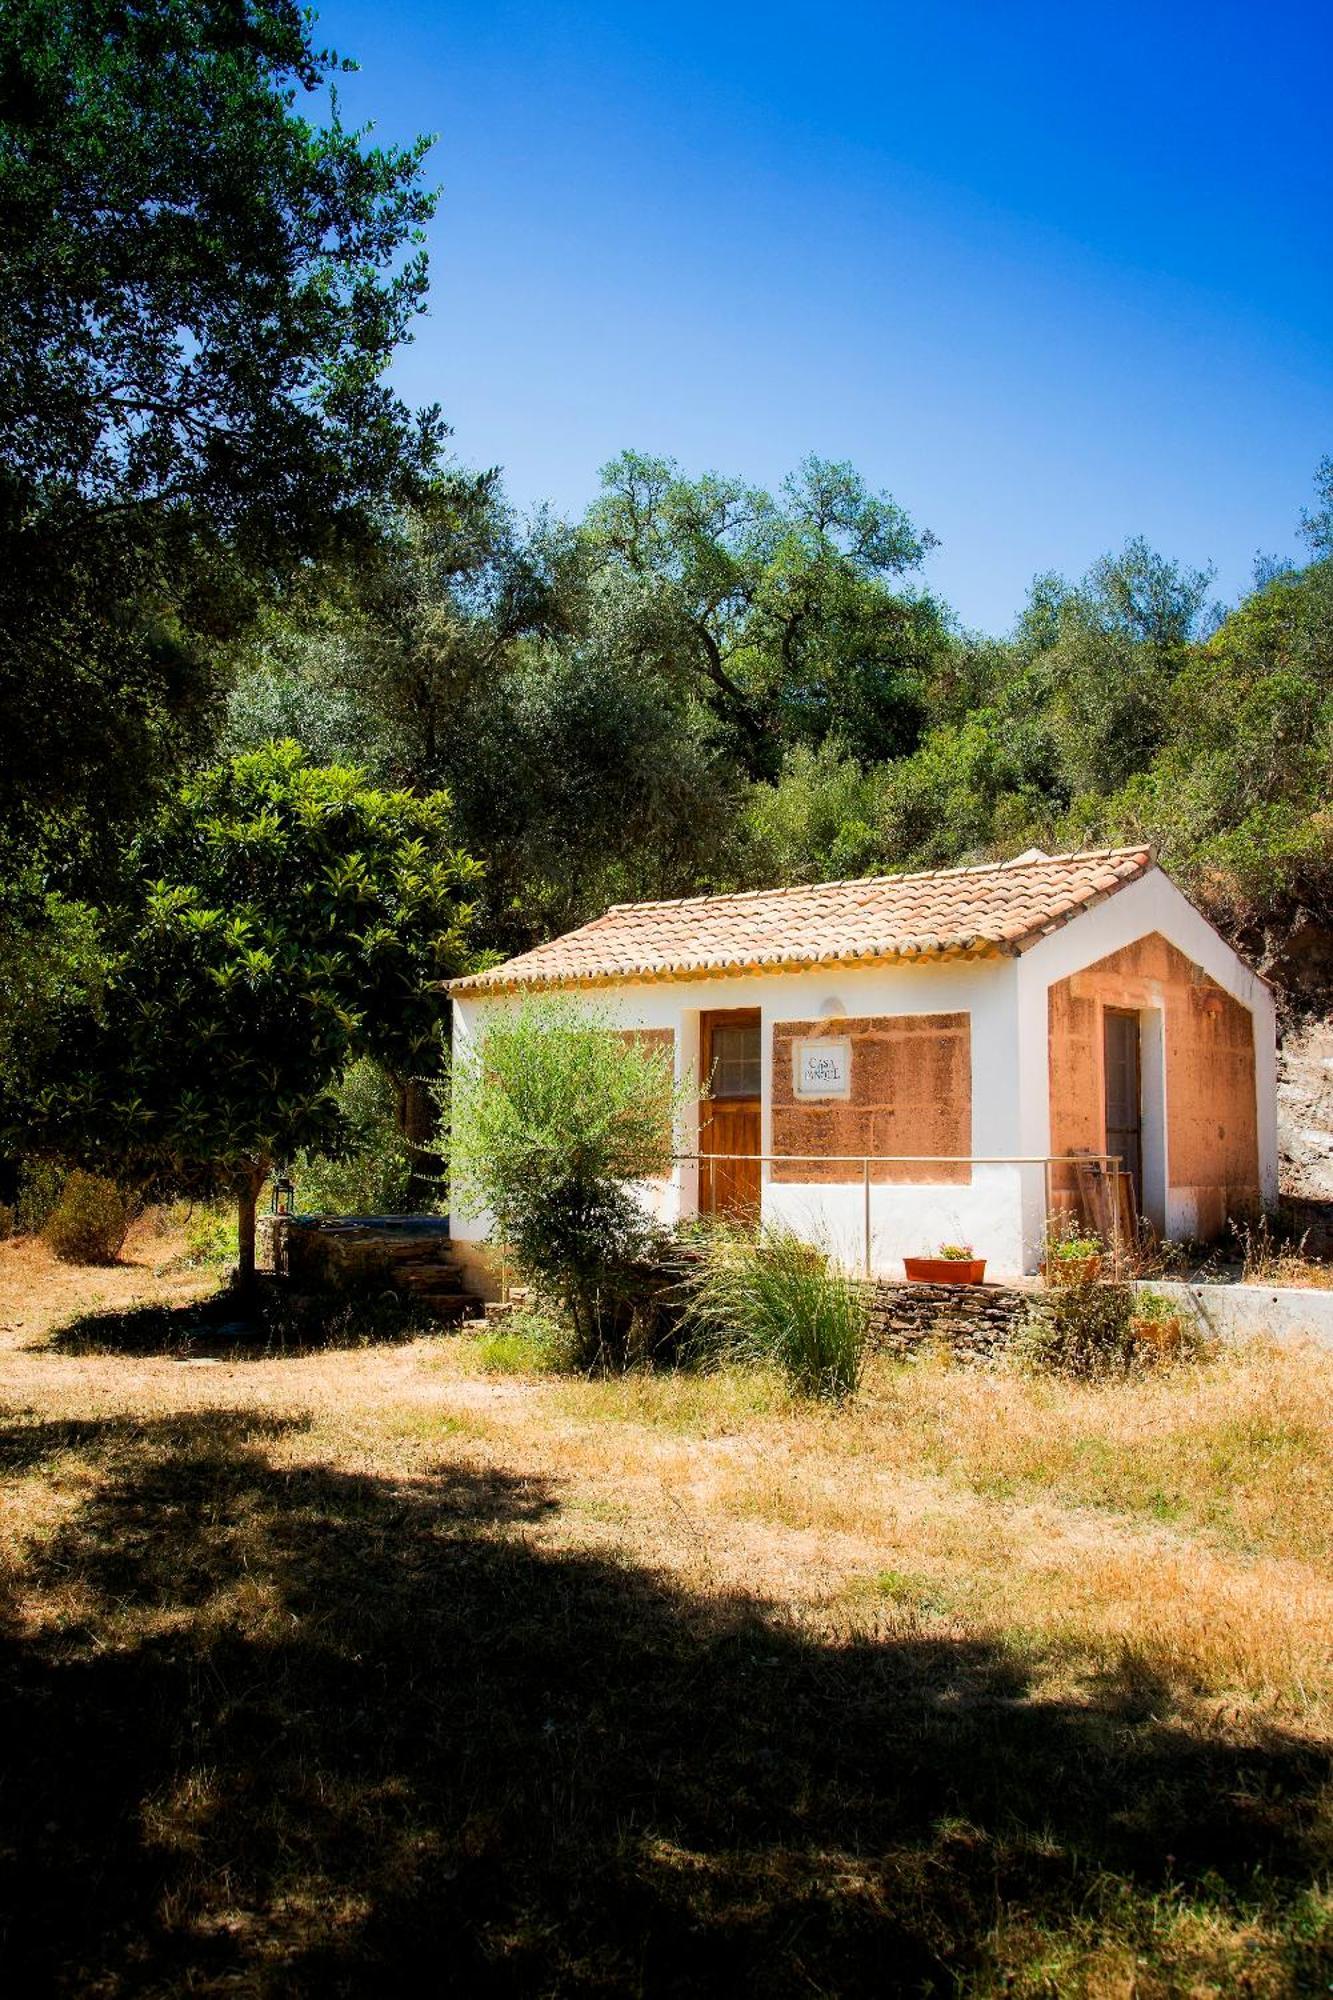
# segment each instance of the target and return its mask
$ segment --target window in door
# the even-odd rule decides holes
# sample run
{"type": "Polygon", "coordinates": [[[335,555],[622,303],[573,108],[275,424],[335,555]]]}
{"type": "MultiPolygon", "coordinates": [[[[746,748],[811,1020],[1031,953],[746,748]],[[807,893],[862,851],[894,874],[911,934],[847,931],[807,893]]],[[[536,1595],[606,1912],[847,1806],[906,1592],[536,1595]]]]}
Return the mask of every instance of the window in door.
{"type": "Polygon", "coordinates": [[[711,1096],[718,1099],[759,1098],[761,1089],[760,1025],[757,1017],[751,1022],[729,1023],[717,1022],[712,1025],[710,1040],[711,1071],[709,1087],[711,1096]]]}

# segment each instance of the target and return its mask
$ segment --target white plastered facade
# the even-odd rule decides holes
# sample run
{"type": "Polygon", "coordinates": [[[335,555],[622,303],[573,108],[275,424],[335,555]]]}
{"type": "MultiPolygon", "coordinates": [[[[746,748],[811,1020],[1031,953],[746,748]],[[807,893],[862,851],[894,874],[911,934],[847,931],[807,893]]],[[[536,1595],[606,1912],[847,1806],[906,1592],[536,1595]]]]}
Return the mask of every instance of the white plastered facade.
{"type": "MultiPolygon", "coordinates": [[[[1018,955],[874,965],[836,964],[805,970],[600,985],[581,994],[598,1016],[621,1028],[673,1030],[677,1076],[689,1098],[697,1094],[700,1014],[713,1009],[758,1008],[761,1016],[762,1086],[761,1152],[771,1154],[773,1031],[775,1023],[851,1017],[966,1013],[970,1017],[972,1169],[968,1184],[872,1184],[869,1190],[868,1266],[873,1275],[900,1276],[904,1255],[930,1254],[942,1240],[967,1241],[997,1278],[1035,1270],[1042,1251],[1046,1173],[1039,1163],[1050,1150],[1048,991],[1052,984],[1155,931],[1163,935],[1252,1013],[1253,1017],[1261,1188],[1267,1205],[1277,1196],[1275,1021],[1271,992],[1159,870],[1154,868],[1018,955]]],[[[860,1175],[844,1183],[775,1181],[767,1164],[762,1171],[762,1216],[827,1247],[854,1270],[867,1264],[866,1192],[860,1175]]],[[[687,1111],[677,1165],[669,1181],[644,1188],[644,1199],[664,1223],[695,1213],[698,1199],[697,1135],[687,1111]]],[[[520,995],[469,993],[454,997],[453,1035],[460,1054],[481,1034],[488,1019],[519,1004],[520,995]]],[[[460,1249],[487,1243],[491,1218],[457,1210],[450,1226],[460,1249]]],[[[1144,1048],[1144,1139],[1159,1113],[1149,1037],[1144,1048]]],[[[1167,1198],[1167,1233],[1187,1233],[1189,1218],[1173,1211],[1167,1198]]]]}

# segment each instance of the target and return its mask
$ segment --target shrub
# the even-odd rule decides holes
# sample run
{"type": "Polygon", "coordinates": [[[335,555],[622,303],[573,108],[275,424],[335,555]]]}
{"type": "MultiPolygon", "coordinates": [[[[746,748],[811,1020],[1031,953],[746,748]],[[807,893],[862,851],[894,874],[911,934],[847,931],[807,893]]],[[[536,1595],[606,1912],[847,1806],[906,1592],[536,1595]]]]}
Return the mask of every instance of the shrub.
{"type": "Polygon", "coordinates": [[[406,1212],[411,1205],[412,1156],[397,1121],[395,1090],[383,1068],[367,1057],[350,1064],[333,1094],[348,1130],[348,1142],[340,1154],[301,1153],[292,1171],[301,1210],[316,1214],[390,1214],[406,1212]]]}
{"type": "Polygon", "coordinates": [[[59,1202],[46,1221],[42,1234],[49,1248],[62,1260],[78,1263],[110,1263],[116,1259],[124,1243],[134,1211],[131,1202],[113,1182],[76,1169],[66,1178],[59,1202]]]}
{"type": "Polygon", "coordinates": [[[185,1219],[186,1262],[196,1266],[234,1265],[237,1258],[237,1220],[231,1206],[209,1205],[191,1208],[185,1219]]]}
{"type": "Polygon", "coordinates": [[[24,1162],[19,1174],[16,1219],[18,1231],[27,1234],[41,1234],[59,1204],[66,1178],[66,1170],[52,1158],[38,1158],[24,1162]]]}
{"type": "Polygon", "coordinates": [[[1084,1284],[1058,1286],[1034,1299],[1014,1347],[1019,1364],[1037,1371],[1084,1379],[1104,1378],[1192,1356],[1202,1345],[1194,1323],[1166,1294],[1138,1293],[1131,1284],[1092,1281],[1084,1284]]]}
{"type": "Polygon", "coordinates": [[[517,1265],[571,1321],[579,1360],[587,1366],[625,1363],[634,1308],[629,1267],[644,1256],[657,1233],[635,1186],[670,1170],[677,1096],[670,1053],[619,1031],[608,1018],[565,999],[531,999],[485,1023],[476,1041],[458,1053],[452,1066],[452,1099],[445,1093],[440,1106],[448,1123],[452,1201],[462,1214],[492,1214],[494,1237],[506,1242],[517,1265]]]}
{"type": "Polygon", "coordinates": [[[513,1313],[494,1327],[489,1327],[475,1336],[474,1353],[479,1364],[486,1373],[522,1374],[551,1372],[569,1366],[571,1357],[572,1335],[568,1325],[535,1308],[513,1313]]]}
{"type": "Polygon", "coordinates": [[[758,1362],[780,1367],[799,1393],[834,1400],[853,1394],[858,1386],[868,1329],[868,1301],[863,1287],[823,1252],[786,1230],[771,1227],[755,1241],[726,1231],[717,1232],[710,1246],[689,1315],[691,1347],[699,1357],[713,1360],[758,1362]]]}
{"type": "Polygon", "coordinates": [[[1104,1246],[1099,1236],[1086,1230],[1070,1217],[1052,1225],[1048,1231],[1046,1254],[1048,1265],[1061,1266],[1079,1266],[1095,1264],[1104,1255],[1104,1246]]]}

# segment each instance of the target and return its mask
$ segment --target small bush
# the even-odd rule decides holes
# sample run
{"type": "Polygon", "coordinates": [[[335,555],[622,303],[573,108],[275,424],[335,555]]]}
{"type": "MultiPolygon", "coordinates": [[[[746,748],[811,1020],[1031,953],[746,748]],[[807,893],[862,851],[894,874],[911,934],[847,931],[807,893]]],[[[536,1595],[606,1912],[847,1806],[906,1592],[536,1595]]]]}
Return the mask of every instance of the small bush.
{"type": "Polygon", "coordinates": [[[1083,1379],[1101,1379],[1190,1357],[1202,1346],[1194,1322],[1165,1294],[1139,1293],[1129,1283],[1095,1282],[1057,1286],[1033,1300],[1013,1352],[1021,1365],[1036,1371],[1083,1379]]]}
{"type": "Polygon", "coordinates": [[[575,1332],[579,1362],[586,1367],[624,1367],[631,1357],[634,1315],[633,1267],[649,1253],[657,1235],[638,1184],[670,1172],[677,1097],[671,1054],[622,1032],[608,1016],[559,997],[531,999],[486,1023],[476,1043],[456,1051],[451,1096],[446,1085],[440,1108],[449,1121],[452,1201],[459,1214],[490,1213],[517,1266],[568,1319],[575,1332]]]}
{"type": "Polygon", "coordinates": [[[238,1253],[237,1219],[233,1206],[209,1205],[190,1209],[185,1219],[185,1259],[189,1265],[204,1267],[235,1265],[238,1253]]]}
{"type": "Polygon", "coordinates": [[[475,1336],[474,1353],[481,1368],[488,1373],[513,1374],[546,1373],[570,1367],[575,1359],[576,1342],[570,1325],[536,1309],[514,1312],[495,1326],[486,1328],[475,1336]]]}
{"type": "Polygon", "coordinates": [[[133,1217],[133,1207],[127,1197],[111,1181],[76,1169],[66,1179],[58,1205],[48,1217],[42,1232],[45,1242],[57,1257],[73,1263],[111,1263],[118,1257],[133,1217]]]}
{"type": "Polygon", "coordinates": [[[858,1386],[868,1328],[868,1302],[862,1287],[820,1250],[788,1231],[770,1228],[755,1241],[720,1231],[712,1242],[688,1317],[691,1350],[702,1360],[755,1362],[779,1366],[799,1393],[834,1400],[853,1394],[858,1386]]]}
{"type": "Polygon", "coordinates": [[[66,1170],[54,1160],[43,1158],[25,1161],[20,1169],[16,1205],[16,1224],[20,1233],[40,1235],[59,1204],[66,1180],[66,1170]]]}

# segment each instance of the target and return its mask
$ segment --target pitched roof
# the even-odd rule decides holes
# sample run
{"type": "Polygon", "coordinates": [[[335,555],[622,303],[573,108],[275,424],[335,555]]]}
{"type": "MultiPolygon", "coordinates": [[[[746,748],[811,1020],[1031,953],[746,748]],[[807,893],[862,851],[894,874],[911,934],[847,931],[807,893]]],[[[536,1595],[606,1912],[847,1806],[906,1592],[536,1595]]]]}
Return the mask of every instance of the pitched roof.
{"type": "Polygon", "coordinates": [[[801,969],[821,964],[1019,953],[1048,933],[1145,873],[1153,865],[1149,849],[1140,846],[1051,857],[1035,852],[1006,863],[663,902],[619,905],[580,928],[495,967],[449,982],[450,993],[465,994],[801,969]]]}

